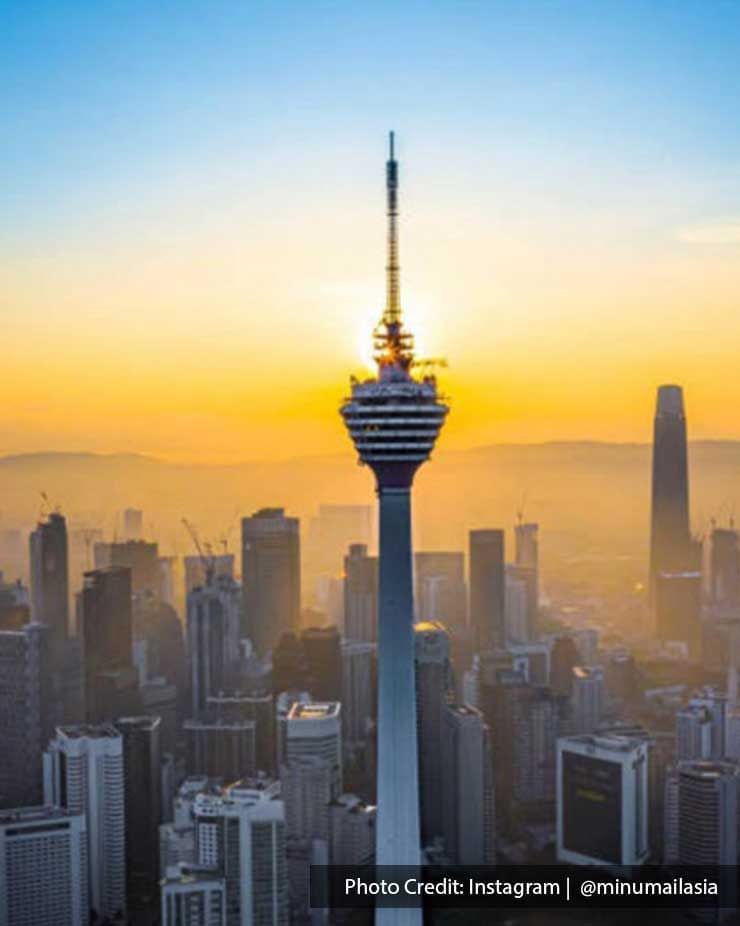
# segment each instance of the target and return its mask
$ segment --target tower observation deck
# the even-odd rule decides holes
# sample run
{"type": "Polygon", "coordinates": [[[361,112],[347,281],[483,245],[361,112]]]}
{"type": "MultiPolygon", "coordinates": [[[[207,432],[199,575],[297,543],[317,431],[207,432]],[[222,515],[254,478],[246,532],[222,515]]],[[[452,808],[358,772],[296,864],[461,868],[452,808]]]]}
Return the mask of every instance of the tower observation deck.
{"type": "MultiPolygon", "coordinates": [[[[390,155],[386,165],[388,236],[386,308],[374,333],[376,376],[363,381],[352,380],[351,393],[339,409],[361,461],[374,471],[379,502],[380,539],[378,641],[378,801],[376,843],[376,865],[419,865],[420,859],[419,792],[414,660],[411,522],[411,488],[416,469],[429,458],[449,409],[438,394],[435,376],[415,376],[413,335],[404,328],[400,303],[400,270],[398,260],[398,167],[394,151],[394,135],[390,134],[390,155]]],[[[416,926],[422,922],[420,908],[377,908],[377,926],[416,926]]]]}

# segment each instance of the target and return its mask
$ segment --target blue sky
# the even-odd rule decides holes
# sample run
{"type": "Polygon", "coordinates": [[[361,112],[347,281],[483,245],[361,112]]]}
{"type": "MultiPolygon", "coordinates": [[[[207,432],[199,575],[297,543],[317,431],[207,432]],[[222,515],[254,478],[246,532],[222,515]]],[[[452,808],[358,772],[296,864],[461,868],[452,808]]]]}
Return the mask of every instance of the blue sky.
{"type": "Polygon", "coordinates": [[[397,130],[401,170],[403,299],[426,352],[450,356],[450,387],[462,398],[448,434],[456,442],[584,437],[643,438],[656,383],[668,378],[686,384],[697,436],[740,435],[720,400],[736,368],[735,346],[740,338],[740,66],[740,2],[691,0],[364,2],[0,2],[0,303],[11,366],[0,400],[8,410],[0,451],[34,447],[138,449],[184,455],[185,391],[198,398],[198,422],[220,454],[243,455],[234,420],[280,389],[301,363],[314,363],[298,409],[286,398],[264,409],[265,441],[285,441],[281,427],[305,430],[320,450],[344,445],[335,409],[337,389],[361,353],[383,300],[383,165],[387,129],[397,130]],[[122,408],[115,430],[109,423],[109,409],[122,408]]]}

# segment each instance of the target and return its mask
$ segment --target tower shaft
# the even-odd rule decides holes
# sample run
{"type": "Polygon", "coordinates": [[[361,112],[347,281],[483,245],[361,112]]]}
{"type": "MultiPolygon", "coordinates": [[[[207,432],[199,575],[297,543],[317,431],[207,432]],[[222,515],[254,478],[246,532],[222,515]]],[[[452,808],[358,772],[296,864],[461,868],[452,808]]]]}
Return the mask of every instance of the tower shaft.
{"type": "MultiPolygon", "coordinates": [[[[419,786],[414,648],[411,532],[411,487],[386,487],[378,484],[380,557],[379,570],[378,675],[378,751],[376,864],[417,866],[420,862],[419,786]]],[[[418,926],[422,920],[420,908],[378,908],[375,919],[376,926],[418,926]]]]}

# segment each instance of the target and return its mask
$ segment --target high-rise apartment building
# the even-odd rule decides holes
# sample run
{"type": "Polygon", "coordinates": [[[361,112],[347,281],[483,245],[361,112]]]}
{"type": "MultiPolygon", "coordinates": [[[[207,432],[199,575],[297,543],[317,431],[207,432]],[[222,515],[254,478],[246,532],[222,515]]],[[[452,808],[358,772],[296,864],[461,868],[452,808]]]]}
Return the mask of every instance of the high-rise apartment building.
{"type": "Polygon", "coordinates": [[[646,740],[612,735],[598,736],[585,735],[560,739],[557,744],[557,859],[561,863],[581,865],[602,864],[627,866],[644,864],[649,854],[648,835],[648,748],[646,740]]]}
{"type": "Polygon", "coordinates": [[[86,815],[57,807],[33,806],[0,812],[0,926],[87,926],[90,920],[88,901],[88,846],[86,815]]]}
{"type": "Polygon", "coordinates": [[[220,875],[207,869],[184,865],[167,873],[163,879],[161,887],[161,926],[226,926],[226,882],[220,875]]]}
{"type": "Polygon", "coordinates": [[[502,529],[470,530],[469,537],[469,616],[477,651],[486,651],[505,646],[506,642],[505,609],[505,533],[502,529]]]}
{"type": "Polygon", "coordinates": [[[678,763],[678,861],[680,865],[736,866],[738,857],[738,813],[740,786],[740,766],[733,762],[711,761],[690,761],[678,763]]]}
{"type": "Polygon", "coordinates": [[[299,625],[301,596],[300,573],[300,539],[298,518],[286,517],[283,508],[265,508],[242,520],[242,580],[244,587],[244,635],[251,639],[257,653],[262,655],[273,649],[283,633],[297,630],[299,625]]]}
{"type": "Polygon", "coordinates": [[[59,727],[44,756],[44,799],[46,804],[63,807],[73,813],[86,815],[87,825],[90,907],[100,917],[112,917],[125,913],[126,907],[126,826],[123,743],[120,733],[111,725],[59,727]]]}
{"type": "Polygon", "coordinates": [[[680,573],[690,568],[689,488],[688,481],[687,434],[682,388],[675,385],[663,385],[658,388],[654,426],[652,472],[652,496],[650,570],[650,589],[653,594],[658,575],[662,573],[680,573]]]}
{"type": "Polygon", "coordinates": [[[288,926],[289,908],[284,804],[280,798],[280,784],[261,778],[239,782],[219,794],[205,793],[196,795],[193,806],[196,834],[196,857],[198,865],[215,871],[225,880],[226,912],[225,926],[288,926]]]}

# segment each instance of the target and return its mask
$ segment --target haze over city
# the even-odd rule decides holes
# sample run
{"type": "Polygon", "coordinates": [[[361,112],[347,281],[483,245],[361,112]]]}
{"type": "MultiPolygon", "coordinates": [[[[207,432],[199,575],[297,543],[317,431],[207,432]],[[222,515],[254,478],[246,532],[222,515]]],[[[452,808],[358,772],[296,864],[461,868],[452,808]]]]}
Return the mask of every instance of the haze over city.
{"type": "Polygon", "coordinates": [[[440,384],[456,400],[441,450],[495,443],[582,439],[648,442],[655,386],[669,380],[685,385],[693,438],[739,438],[736,354],[740,276],[739,94],[740,12],[733,3],[656,5],[644,3],[289,4],[181,3],[165,12],[139,2],[93,8],[61,1],[39,5],[32,20],[17,3],[3,7],[0,52],[4,97],[0,231],[5,373],[0,394],[0,452],[67,451],[143,452],[175,460],[224,462],[342,451],[346,445],[335,410],[346,389],[347,372],[368,367],[371,330],[382,302],[383,215],[378,208],[380,140],[390,125],[399,129],[404,189],[401,256],[404,306],[422,355],[448,357],[440,384]]]}

